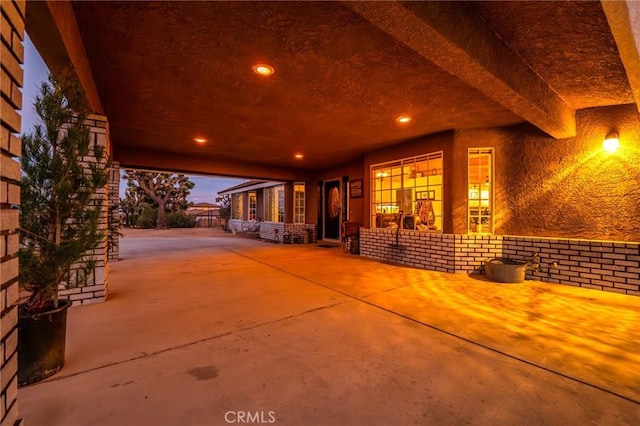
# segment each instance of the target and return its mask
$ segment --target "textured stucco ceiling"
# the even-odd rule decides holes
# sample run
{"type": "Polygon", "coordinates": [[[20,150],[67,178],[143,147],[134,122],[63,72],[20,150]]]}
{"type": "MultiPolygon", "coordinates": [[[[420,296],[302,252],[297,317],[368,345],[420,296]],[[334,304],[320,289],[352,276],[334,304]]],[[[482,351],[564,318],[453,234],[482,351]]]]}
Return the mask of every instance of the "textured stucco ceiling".
{"type": "MultiPolygon", "coordinates": [[[[343,163],[369,150],[445,129],[510,125],[523,119],[385,33],[339,2],[74,2],[74,9],[99,94],[110,124],[116,155],[119,149],[142,149],[287,167],[326,168],[343,163]],[[263,62],[274,66],[277,72],[267,79],[254,74],[250,66],[263,62]],[[402,114],[411,114],[415,120],[408,126],[398,126],[393,119],[402,114]],[[199,147],[192,140],[195,135],[205,136],[210,142],[199,147]],[[299,150],[306,155],[302,163],[292,157],[299,150]]],[[[569,6],[570,13],[551,2],[522,6],[497,3],[474,6],[497,34],[527,62],[530,67],[575,108],[632,102],[630,92],[600,6],[569,6]]]]}
{"type": "Polygon", "coordinates": [[[502,1],[498,2],[472,2],[473,6],[477,9],[492,29],[533,68],[535,72],[551,85],[569,105],[576,109],[591,107],[634,103],[633,96],[612,35],[600,2],[594,1],[579,2],[573,1],[502,1]]]}

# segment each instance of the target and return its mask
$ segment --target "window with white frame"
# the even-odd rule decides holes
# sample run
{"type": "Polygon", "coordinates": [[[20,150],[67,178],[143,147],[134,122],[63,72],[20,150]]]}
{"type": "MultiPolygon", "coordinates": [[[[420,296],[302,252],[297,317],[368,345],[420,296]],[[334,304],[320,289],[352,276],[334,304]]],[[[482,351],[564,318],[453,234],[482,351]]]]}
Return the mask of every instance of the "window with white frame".
{"type": "Polygon", "coordinates": [[[242,219],[243,204],[243,200],[242,193],[237,193],[239,194],[232,194],[232,219],[242,219]]]}
{"type": "Polygon", "coordinates": [[[278,186],[280,187],[276,187],[277,201],[278,199],[277,212],[278,218],[277,222],[284,223],[284,215],[285,199],[285,195],[284,186],[278,186]]]}
{"type": "Polygon", "coordinates": [[[294,183],[294,223],[299,224],[305,224],[305,183],[294,183]]]}
{"type": "Polygon", "coordinates": [[[282,185],[264,189],[265,217],[265,221],[276,222],[284,222],[284,186],[282,185]]]}
{"type": "Polygon", "coordinates": [[[372,165],[371,172],[372,227],[383,228],[389,227],[394,228],[398,227],[428,232],[442,232],[443,180],[443,152],[438,152],[381,164],[372,165]]]}
{"type": "Polygon", "coordinates": [[[475,148],[468,151],[468,233],[493,233],[493,148],[475,148]]]}
{"type": "Polygon", "coordinates": [[[249,201],[248,208],[249,206],[248,213],[248,219],[251,220],[256,220],[257,214],[257,203],[256,192],[251,190],[248,194],[248,203],[249,201]]]}

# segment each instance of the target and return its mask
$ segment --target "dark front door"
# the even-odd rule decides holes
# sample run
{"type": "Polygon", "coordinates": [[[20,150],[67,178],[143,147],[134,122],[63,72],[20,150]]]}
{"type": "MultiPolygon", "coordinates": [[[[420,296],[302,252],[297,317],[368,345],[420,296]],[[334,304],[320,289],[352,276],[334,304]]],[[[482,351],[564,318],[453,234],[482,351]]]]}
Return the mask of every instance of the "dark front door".
{"type": "Polygon", "coordinates": [[[339,241],[340,239],[340,229],[343,205],[342,207],[341,181],[337,179],[335,180],[329,180],[324,182],[323,195],[323,239],[339,241]]]}

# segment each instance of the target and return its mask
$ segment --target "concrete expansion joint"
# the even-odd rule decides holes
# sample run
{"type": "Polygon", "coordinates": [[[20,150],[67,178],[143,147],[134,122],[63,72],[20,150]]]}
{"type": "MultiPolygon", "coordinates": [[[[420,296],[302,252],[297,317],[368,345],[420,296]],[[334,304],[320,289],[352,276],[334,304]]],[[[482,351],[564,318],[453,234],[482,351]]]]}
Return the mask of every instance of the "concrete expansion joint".
{"type": "Polygon", "coordinates": [[[44,381],[25,386],[24,388],[41,385],[48,383],[65,379],[119,365],[146,358],[148,358],[176,350],[185,348],[206,342],[233,335],[238,335],[244,332],[290,320],[307,314],[316,312],[341,305],[351,302],[352,301],[342,301],[309,309],[304,311],[268,321],[239,328],[235,330],[226,332],[178,345],[173,346],[163,349],[150,352],[140,352],[140,355],[131,357],[127,359],[106,364],[89,369],[66,375],[60,375],[44,381]]]}
{"type": "Polygon", "coordinates": [[[528,360],[491,347],[448,331],[427,323],[368,301],[354,297],[364,303],[405,319],[457,339],[489,351],[514,360],[563,378],[582,384],[606,393],[631,402],[640,406],[640,401],[586,381],[579,379],[528,360]]]}
{"type": "MultiPolygon", "coordinates": [[[[289,275],[317,286],[333,291],[349,298],[353,301],[357,301],[420,325],[446,335],[508,358],[547,372],[560,377],[570,380],[633,403],[640,406],[640,401],[611,390],[552,369],[539,364],[475,341],[451,332],[404,314],[399,313],[364,299],[375,294],[371,294],[360,297],[344,292],[302,276],[287,271],[276,266],[231,249],[226,249],[228,251],[289,275]]],[[[326,307],[336,306],[345,303],[344,301],[326,307]]],[[[322,308],[314,308],[311,312],[322,308]]]]}

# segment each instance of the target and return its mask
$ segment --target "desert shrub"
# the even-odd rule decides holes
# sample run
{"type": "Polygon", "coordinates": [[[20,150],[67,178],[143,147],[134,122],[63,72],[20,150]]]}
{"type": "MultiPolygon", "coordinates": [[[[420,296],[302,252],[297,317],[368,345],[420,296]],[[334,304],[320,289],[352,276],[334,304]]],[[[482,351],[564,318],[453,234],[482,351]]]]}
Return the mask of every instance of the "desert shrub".
{"type": "Polygon", "coordinates": [[[146,229],[155,228],[157,219],[157,209],[152,207],[149,205],[145,205],[142,210],[137,220],[136,225],[139,228],[146,229]]]}
{"type": "Polygon", "coordinates": [[[167,214],[167,226],[170,228],[190,228],[195,227],[196,223],[196,216],[188,215],[184,210],[180,210],[175,212],[171,212],[167,214]]]}

